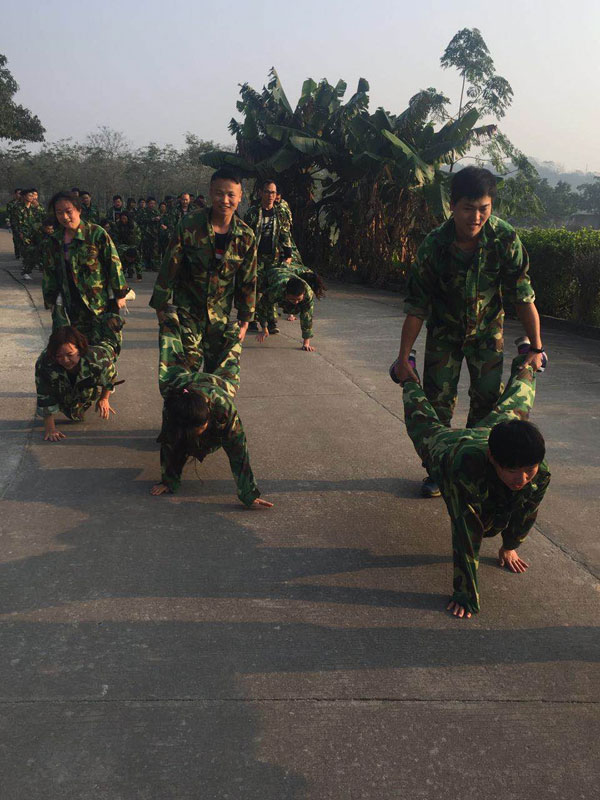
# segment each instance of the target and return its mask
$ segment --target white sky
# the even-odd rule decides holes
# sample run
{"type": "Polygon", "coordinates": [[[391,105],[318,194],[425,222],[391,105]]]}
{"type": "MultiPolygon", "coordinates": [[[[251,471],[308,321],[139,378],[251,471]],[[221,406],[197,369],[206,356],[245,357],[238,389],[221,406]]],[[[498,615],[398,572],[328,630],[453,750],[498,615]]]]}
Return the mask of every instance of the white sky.
{"type": "Polygon", "coordinates": [[[461,82],[456,72],[439,68],[439,59],[451,38],[462,27],[479,27],[494,59],[497,72],[511,83],[515,98],[501,126],[517,147],[537,159],[555,161],[570,169],[600,171],[600,105],[597,94],[600,83],[600,1],[584,0],[568,4],[557,0],[506,0],[502,3],[382,0],[305,0],[301,3],[228,0],[225,4],[201,0],[93,1],[87,4],[62,5],[34,0],[23,3],[0,0],[1,48],[21,89],[16,99],[41,117],[49,141],[69,137],[79,141],[101,124],[122,131],[137,146],[153,141],[181,146],[186,131],[223,143],[232,141],[226,128],[230,118],[237,114],[238,84],[245,81],[260,91],[273,64],[293,106],[305,77],[347,80],[349,97],[361,75],[370,82],[371,112],[381,105],[394,114],[401,112],[414,92],[431,85],[447,93],[457,106],[461,82]]]}

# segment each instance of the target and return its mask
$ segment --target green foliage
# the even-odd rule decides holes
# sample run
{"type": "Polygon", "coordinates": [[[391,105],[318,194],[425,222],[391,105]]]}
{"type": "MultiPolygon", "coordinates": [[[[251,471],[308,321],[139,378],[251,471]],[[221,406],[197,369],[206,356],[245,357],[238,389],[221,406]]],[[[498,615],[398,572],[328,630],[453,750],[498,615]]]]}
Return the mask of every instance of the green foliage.
{"type": "Polygon", "coordinates": [[[118,192],[126,196],[177,194],[184,189],[207,193],[211,170],[200,163],[201,154],[216,147],[214,142],[206,142],[191,134],[187,133],[185,147],[180,151],[170,145],[162,147],[152,142],[143,147],[134,149],[121,132],[101,126],[81,143],[65,140],[44,144],[37,154],[30,153],[23,144],[15,144],[0,150],[0,184],[8,194],[16,186],[36,186],[46,201],[57,190],[76,185],[92,192],[94,202],[102,210],[109,206],[113,194],[118,192]]]}
{"type": "Polygon", "coordinates": [[[479,30],[464,28],[457,33],[450,42],[440,60],[443,69],[455,67],[463,78],[458,118],[475,107],[480,115],[491,114],[501,119],[512,102],[513,91],[508,81],[494,72],[494,63],[486,44],[479,30]],[[464,101],[465,88],[468,100],[464,101]]]}
{"type": "Polygon", "coordinates": [[[584,210],[592,212],[600,212],[600,176],[595,176],[592,183],[583,184],[577,187],[581,195],[580,207],[584,210]]]}
{"type": "Polygon", "coordinates": [[[0,53],[0,139],[7,139],[11,141],[43,141],[45,130],[37,116],[22,106],[15,103],[13,97],[17,92],[19,87],[7,66],[7,57],[0,53]]]}
{"type": "Polygon", "coordinates": [[[549,229],[535,228],[530,230],[520,230],[519,234],[529,254],[531,275],[536,294],[538,310],[542,313],[566,319],[573,319],[594,324],[593,320],[598,311],[598,294],[590,301],[590,287],[594,286],[595,278],[591,271],[588,281],[586,277],[586,265],[600,256],[600,231],[585,229],[572,232],[565,229],[549,229]]]}

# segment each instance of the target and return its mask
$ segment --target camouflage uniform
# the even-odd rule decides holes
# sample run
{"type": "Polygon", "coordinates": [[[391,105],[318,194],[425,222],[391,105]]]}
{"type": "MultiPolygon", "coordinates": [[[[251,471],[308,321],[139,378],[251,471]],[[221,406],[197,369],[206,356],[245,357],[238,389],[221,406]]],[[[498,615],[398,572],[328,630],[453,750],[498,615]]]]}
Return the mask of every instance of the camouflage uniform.
{"type": "Polygon", "coordinates": [[[263,228],[263,209],[261,203],[250,206],[243,219],[252,229],[256,235],[257,255],[257,272],[259,284],[263,273],[277,265],[284,259],[291,257],[291,232],[290,227],[291,217],[286,215],[279,206],[274,205],[273,224],[272,249],[270,253],[261,252],[261,243],[263,228]]]}
{"type": "MultiPolygon", "coordinates": [[[[54,329],[68,323],[76,327],[87,337],[90,344],[103,344],[107,336],[107,329],[121,329],[123,322],[113,305],[111,295],[116,299],[124,298],[129,289],[127,285],[117,251],[110,237],[102,227],[89,223],[81,222],[69,247],[72,282],[65,264],[63,249],[64,230],[62,226],[51,235],[45,262],[42,286],[45,306],[54,308],[53,315],[54,329]],[[62,306],[58,301],[60,296],[63,302],[62,306]]],[[[116,353],[120,351],[120,334],[116,353]]]]}
{"type": "Polygon", "coordinates": [[[409,275],[405,313],[427,321],[427,335],[423,384],[425,393],[443,424],[449,425],[456,402],[458,382],[462,360],[466,359],[471,379],[469,392],[471,400],[467,426],[471,427],[488,414],[502,391],[503,337],[503,294],[513,303],[534,302],[535,298],[528,274],[528,256],[512,226],[492,215],[482,229],[476,251],[466,254],[454,246],[455,228],[452,218],[429,234],[420,248],[409,275]]]}
{"type": "Polygon", "coordinates": [[[143,262],[146,268],[153,271],[159,271],[161,260],[159,248],[160,219],[160,215],[157,208],[152,209],[146,208],[139,216],[139,223],[142,230],[142,256],[143,262]]]}
{"type": "Polygon", "coordinates": [[[36,245],[36,238],[40,221],[40,214],[36,207],[32,204],[28,206],[22,202],[16,213],[16,223],[20,245],[19,247],[23,265],[23,273],[30,274],[36,265],[38,260],[38,253],[36,245]]]}
{"type": "Polygon", "coordinates": [[[405,382],[403,395],[407,432],[429,473],[439,486],[451,519],[454,563],[453,600],[471,612],[479,612],[480,605],[477,573],[481,540],[501,533],[505,549],[516,549],[523,541],[536,520],[538,508],[550,481],[550,473],[545,461],[540,464],[537,475],[521,491],[512,491],[501,481],[488,457],[488,441],[491,428],[500,422],[515,419],[527,419],[535,397],[535,374],[531,366],[523,367],[525,356],[519,356],[513,360],[511,378],[505,391],[489,414],[470,429],[450,429],[439,418],[420,385],[412,381],[405,382]]]}
{"type": "Polygon", "coordinates": [[[100,215],[98,207],[91,203],[89,207],[82,204],[81,213],[81,219],[86,222],[90,222],[96,224],[100,224],[100,215]]]}
{"type": "Polygon", "coordinates": [[[312,323],[314,308],[314,293],[310,286],[305,281],[305,289],[304,298],[299,304],[293,304],[286,301],[286,287],[290,278],[295,277],[301,278],[311,272],[305,267],[288,265],[273,268],[264,274],[261,287],[262,293],[257,306],[256,317],[264,329],[273,319],[273,309],[278,305],[287,314],[299,315],[300,319],[302,335],[305,340],[313,337],[312,323]]]}
{"type": "Polygon", "coordinates": [[[141,248],[141,230],[139,226],[135,221],[131,221],[128,225],[124,225],[120,221],[111,226],[111,238],[116,246],[123,267],[126,271],[126,277],[132,277],[134,270],[138,277],[142,277],[141,248]],[[135,252],[135,258],[132,257],[135,252]]]}
{"type": "Polygon", "coordinates": [[[8,202],[6,207],[7,217],[11,229],[15,258],[20,258],[20,242],[18,226],[18,213],[19,209],[22,204],[19,199],[13,199],[8,202]]]}
{"type": "Polygon", "coordinates": [[[107,340],[103,345],[89,346],[87,352],[81,356],[78,372],[72,375],[57,363],[49,361],[45,350],[40,354],[35,366],[35,375],[37,395],[37,415],[44,417],[53,415],[60,411],[71,420],[82,421],[85,412],[95,400],[99,399],[102,388],[113,390],[117,373],[115,364],[116,358],[115,350],[107,340]]]}
{"type": "Polygon", "coordinates": [[[162,263],[150,303],[155,310],[162,310],[170,303],[177,307],[183,343],[191,369],[213,372],[217,365],[222,348],[220,341],[226,330],[233,302],[238,312],[238,321],[247,322],[253,319],[256,299],[256,252],[254,234],[248,226],[234,215],[232,220],[225,251],[221,259],[217,259],[214,230],[211,221],[211,209],[207,208],[186,216],[177,226],[162,263]]]}
{"type": "Polygon", "coordinates": [[[175,226],[173,214],[168,211],[161,215],[159,225],[159,252],[161,260],[163,259],[169,244],[169,242],[174,232],[175,226]]]}
{"type": "Polygon", "coordinates": [[[210,413],[209,427],[197,440],[196,446],[192,452],[180,453],[175,451],[169,439],[169,420],[167,412],[163,409],[163,423],[158,441],[161,445],[161,480],[173,493],[180,487],[182,469],[190,456],[200,461],[222,447],[226,452],[238,490],[238,498],[249,507],[260,495],[251,468],[244,430],[233,400],[239,386],[239,367],[242,345],[239,339],[239,327],[236,322],[229,324],[221,339],[221,350],[218,363],[212,374],[203,373],[190,370],[182,342],[179,322],[176,314],[170,312],[160,325],[159,340],[160,351],[159,370],[159,382],[161,394],[166,398],[171,390],[184,388],[204,396],[209,405],[210,413]]]}

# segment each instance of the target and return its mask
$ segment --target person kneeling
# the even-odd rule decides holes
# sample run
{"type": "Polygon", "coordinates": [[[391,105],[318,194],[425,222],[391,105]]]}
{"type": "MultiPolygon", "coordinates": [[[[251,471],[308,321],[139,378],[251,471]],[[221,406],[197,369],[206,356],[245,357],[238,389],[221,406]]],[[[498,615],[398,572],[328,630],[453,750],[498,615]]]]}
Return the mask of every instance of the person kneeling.
{"type": "Polygon", "coordinates": [[[527,420],[535,395],[535,373],[532,366],[524,366],[525,356],[514,358],[509,384],[493,410],[472,428],[451,430],[442,424],[419,383],[412,379],[403,382],[403,398],[407,431],[419,455],[439,486],[451,520],[454,566],[453,593],[447,607],[455,617],[468,618],[481,609],[478,583],[478,566],[482,538],[502,534],[502,543],[499,552],[499,565],[521,574],[529,567],[516,551],[536,521],[539,506],[550,483],[550,473],[545,460],[545,442],[539,430],[527,420]]]}
{"type": "Polygon", "coordinates": [[[114,388],[117,372],[115,364],[116,354],[111,342],[105,341],[101,344],[89,346],[86,337],[74,327],[64,325],[51,334],[46,348],[38,358],[35,367],[37,398],[37,414],[44,419],[44,441],[56,441],[66,438],[64,434],[56,429],[54,416],[59,410],[72,421],[83,421],[83,415],[96,399],[96,411],[104,419],[109,419],[111,414],[116,413],[109,404],[109,397],[114,388]]]}
{"type": "Polygon", "coordinates": [[[195,372],[190,369],[185,356],[177,314],[172,310],[164,315],[159,327],[160,356],[159,369],[159,388],[164,399],[162,427],[158,440],[160,444],[161,482],[152,487],[151,495],[158,496],[166,492],[175,493],[180,485],[183,468],[188,459],[194,458],[201,462],[208,456],[222,447],[226,452],[238,490],[238,497],[246,507],[272,507],[273,503],[262,499],[251,469],[246,439],[241,420],[233,401],[239,385],[239,363],[242,349],[238,323],[230,323],[224,336],[222,350],[218,365],[212,373],[195,372]]]}

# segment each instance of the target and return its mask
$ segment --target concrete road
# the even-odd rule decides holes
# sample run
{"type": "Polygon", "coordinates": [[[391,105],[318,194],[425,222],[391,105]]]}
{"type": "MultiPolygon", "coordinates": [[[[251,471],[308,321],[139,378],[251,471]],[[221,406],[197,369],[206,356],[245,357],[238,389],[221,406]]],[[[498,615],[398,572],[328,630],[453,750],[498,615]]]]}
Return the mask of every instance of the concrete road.
{"type": "MultiPolygon", "coordinates": [[[[126,382],[113,397],[119,415],[106,424],[89,411],[85,424],[59,423],[68,439],[45,444],[34,415],[33,363],[49,330],[38,275],[24,287],[5,232],[0,234],[2,410],[0,426],[3,537],[0,541],[2,667],[1,686],[2,800],[129,799],[333,800],[591,798],[598,797],[600,722],[599,623],[600,342],[547,331],[550,368],[540,379],[534,419],[547,435],[553,482],[535,529],[521,549],[531,566],[525,575],[512,575],[496,567],[497,540],[485,540],[481,565],[482,613],[469,621],[458,621],[443,612],[452,581],[448,517],[441,501],[419,499],[421,469],[402,422],[400,390],[387,377],[402,327],[402,299],[395,294],[335,285],[316,307],[314,354],[301,352],[299,324],[281,321],[282,333],[261,346],[251,337],[244,349],[238,406],[249,440],[252,464],[264,497],[276,503],[271,511],[249,511],[239,504],[224,453],[187,468],[179,495],[152,498],[148,491],[159,475],[156,436],[160,421],[155,316],[147,306],[152,276],[146,275],[128,316],[119,372],[126,382]]],[[[465,384],[457,421],[465,418],[465,384]]],[[[519,331],[509,322],[507,342],[519,331]]]]}

